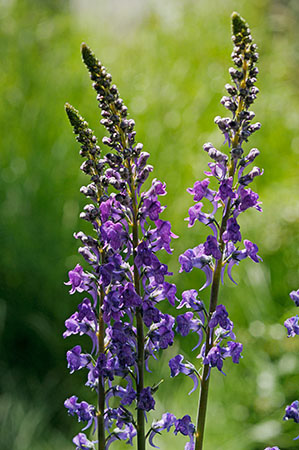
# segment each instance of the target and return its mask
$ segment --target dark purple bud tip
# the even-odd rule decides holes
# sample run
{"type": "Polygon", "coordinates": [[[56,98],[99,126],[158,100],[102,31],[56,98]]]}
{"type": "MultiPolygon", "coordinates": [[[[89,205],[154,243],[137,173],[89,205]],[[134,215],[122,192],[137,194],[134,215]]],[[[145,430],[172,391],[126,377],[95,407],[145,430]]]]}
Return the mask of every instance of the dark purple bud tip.
{"type": "Polygon", "coordinates": [[[243,153],[243,149],[240,147],[236,147],[231,150],[231,155],[233,159],[239,159],[241,158],[243,153]]]}
{"type": "Polygon", "coordinates": [[[86,65],[90,71],[92,70],[99,65],[100,65],[99,61],[98,61],[93,52],[85,43],[82,43],[81,46],[81,52],[83,61],[86,65]]]}
{"type": "Polygon", "coordinates": [[[232,34],[235,36],[240,33],[242,35],[248,34],[248,26],[244,19],[236,12],[233,12],[231,17],[232,21],[232,34]]]}

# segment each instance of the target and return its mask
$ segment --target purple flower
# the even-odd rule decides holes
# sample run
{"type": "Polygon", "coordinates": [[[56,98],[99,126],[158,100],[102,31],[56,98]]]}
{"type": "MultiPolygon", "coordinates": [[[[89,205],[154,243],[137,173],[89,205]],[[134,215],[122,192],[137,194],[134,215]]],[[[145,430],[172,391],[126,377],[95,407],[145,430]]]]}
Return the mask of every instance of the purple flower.
{"type": "Polygon", "coordinates": [[[122,309],[123,303],[122,305],[122,300],[118,287],[112,287],[110,291],[108,293],[104,298],[102,309],[103,314],[103,318],[106,324],[110,323],[111,319],[113,319],[118,322],[124,313],[122,309]]]}
{"type": "Polygon", "coordinates": [[[190,440],[185,446],[185,450],[194,450],[194,439],[195,427],[191,421],[191,419],[189,415],[185,415],[182,419],[177,419],[175,423],[175,429],[174,433],[176,434],[179,432],[185,436],[189,436],[190,440]]]}
{"type": "Polygon", "coordinates": [[[154,251],[157,251],[164,248],[165,249],[167,253],[171,254],[172,253],[172,249],[170,247],[170,243],[172,238],[177,238],[178,236],[171,232],[171,225],[169,221],[166,221],[159,219],[155,221],[155,224],[157,228],[151,231],[150,230],[150,234],[152,242],[152,247],[154,251]]]}
{"type": "Polygon", "coordinates": [[[280,450],[279,447],[275,446],[276,447],[268,447],[263,450],[280,450]]]}
{"type": "Polygon", "coordinates": [[[192,325],[193,313],[191,312],[187,312],[187,313],[177,316],[177,332],[183,336],[183,337],[188,335],[190,330],[191,329],[193,324],[192,325]]]}
{"type": "Polygon", "coordinates": [[[210,328],[214,328],[219,324],[223,329],[228,330],[232,330],[233,326],[233,322],[228,318],[228,314],[224,305],[217,305],[215,310],[209,322],[209,326],[210,328]]]}
{"type": "Polygon", "coordinates": [[[136,398],[137,394],[135,390],[133,388],[132,381],[130,377],[125,378],[128,382],[126,388],[124,388],[121,386],[113,386],[108,392],[106,396],[106,401],[108,405],[108,403],[110,398],[116,396],[120,398],[121,400],[121,404],[125,406],[130,405],[131,405],[136,398]]]}
{"type": "Polygon", "coordinates": [[[159,337],[159,346],[161,349],[165,349],[172,345],[173,343],[174,338],[174,334],[173,330],[175,319],[171,316],[167,314],[162,315],[160,312],[161,316],[161,319],[158,325],[159,337]]]}
{"type": "Polygon", "coordinates": [[[185,365],[182,364],[183,359],[184,359],[183,355],[178,355],[169,360],[169,365],[171,372],[171,377],[173,377],[177,376],[180,372],[183,373],[184,373],[185,369],[185,365]]]}
{"type": "Polygon", "coordinates": [[[219,190],[215,197],[215,200],[219,200],[220,199],[224,202],[229,198],[233,199],[237,197],[237,195],[232,189],[232,185],[233,181],[232,177],[228,177],[230,178],[225,179],[220,182],[219,190]]]}
{"type": "Polygon", "coordinates": [[[123,300],[124,305],[126,308],[131,307],[137,307],[141,305],[142,301],[141,297],[136,293],[133,283],[129,282],[124,285],[124,287],[121,291],[121,295],[123,300]]]}
{"type": "Polygon", "coordinates": [[[68,414],[70,415],[74,415],[76,413],[78,406],[78,401],[77,403],[78,397],[74,396],[71,397],[65,400],[64,405],[68,410],[68,414]]]}
{"type": "Polygon", "coordinates": [[[258,167],[255,166],[248,174],[239,178],[239,183],[242,185],[246,186],[252,182],[256,176],[260,176],[263,175],[264,171],[258,167]]]}
{"type": "Polygon", "coordinates": [[[189,362],[185,363],[182,362],[184,358],[183,355],[179,354],[174,357],[169,361],[169,365],[171,372],[171,377],[174,377],[181,373],[190,377],[192,380],[194,384],[193,388],[189,393],[189,395],[197,389],[199,383],[197,373],[195,367],[190,363],[189,362]]]}
{"type": "Polygon", "coordinates": [[[89,299],[85,298],[82,303],[78,304],[78,312],[76,312],[69,318],[65,322],[66,330],[63,334],[64,339],[65,338],[73,334],[78,334],[82,335],[84,334],[88,335],[91,339],[93,344],[92,354],[97,347],[98,343],[96,334],[97,326],[97,321],[96,316],[92,307],[89,299]]]}
{"type": "Polygon", "coordinates": [[[222,347],[218,344],[217,344],[211,348],[206,356],[204,356],[205,352],[205,345],[203,346],[199,357],[203,358],[203,364],[207,364],[211,367],[209,368],[216,367],[221,373],[226,374],[222,371],[223,363],[224,359],[228,357],[232,357],[232,362],[238,364],[241,357],[241,353],[243,349],[243,345],[237,342],[229,341],[227,343],[227,347],[222,347]]]}
{"type": "MultiPolygon", "coordinates": [[[[245,249],[240,251],[236,249],[232,242],[228,242],[226,247],[225,254],[225,258],[229,261],[227,269],[228,276],[233,283],[237,284],[232,277],[231,273],[234,265],[236,264],[238,265],[240,261],[245,259],[249,256],[253,261],[258,263],[263,259],[257,255],[258,248],[257,245],[247,240],[244,240],[245,249]]],[[[223,278],[226,265],[222,268],[222,280],[223,278]]]]}
{"type": "Polygon", "coordinates": [[[95,407],[91,405],[84,401],[82,401],[78,406],[77,413],[79,422],[83,421],[84,422],[88,422],[86,426],[83,430],[84,430],[91,426],[94,421],[96,427],[96,412],[95,407]]]}
{"type": "Polygon", "coordinates": [[[219,166],[224,165],[227,163],[228,159],[227,155],[219,151],[215,148],[214,148],[213,144],[209,142],[210,143],[205,143],[203,146],[204,151],[206,151],[213,160],[221,164],[216,164],[219,166]]]}
{"type": "Polygon", "coordinates": [[[76,414],[78,417],[78,421],[81,422],[87,422],[87,424],[83,431],[88,428],[93,424],[94,422],[95,428],[97,423],[96,420],[96,410],[94,406],[87,403],[87,402],[83,401],[79,403],[77,402],[78,398],[76,396],[72,396],[64,402],[64,406],[68,409],[68,414],[72,415],[76,414]]]}
{"type": "Polygon", "coordinates": [[[241,188],[239,193],[240,195],[240,201],[239,206],[238,208],[241,213],[251,207],[255,207],[258,211],[261,211],[260,205],[262,203],[257,201],[259,197],[258,194],[254,192],[250,189],[247,189],[241,188]]]}
{"type": "Polygon", "coordinates": [[[168,299],[169,303],[173,306],[175,306],[176,297],[176,293],[177,289],[175,284],[167,283],[169,282],[164,282],[163,284],[162,295],[163,299],[166,298],[168,299]]]}
{"type": "Polygon", "coordinates": [[[213,272],[210,266],[212,262],[211,257],[206,255],[205,252],[204,244],[201,244],[194,248],[186,250],[184,254],[180,255],[179,260],[181,265],[180,272],[184,271],[189,272],[195,267],[201,269],[205,273],[206,277],[206,281],[204,285],[199,289],[201,290],[210,285],[212,281],[213,272]]]}
{"type": "Polygon", "coordinates": [[[151,427],[152,431],[150,433],[149,438],[149,442],[151,446],[155,448],[160,448],[153,444],[153,439],[156,434],[160,434],[162,430],[167,430],[165,431],[169,432],[171,428],[175,423],[177,419],[176,418],[173,414],[169,413],[164,413],[161,420],[159,421],[155,421],[153,422],[151,427]]]}
{"type": "MultiPolygon", "coordinates": [[[[198,348],[202,340],[203,336],[203,331],[202,329],[203,321],[198,319],[194,319],[193,317],[193,313],[191,312],[187,312],[187,313],[177,316],[177,327],[176,331],[182,335],[183,336],[187,336],[191,330],[192,331],[198,333],[199,339],[198,343],[197,344],[192,350],[198,348]]],[[[201,319],[204,319],[202,312],[200,315],[201,319]]]]}
{"type": "Polygon", "coordinates": [[[211,368],[216,366],[218,370],[225,375],[223,371],[222,370],[223,364],[223,360],[222,349],[218,343],[216,346],[213,346],[203,360],[203,364],[208,364],[211,368]]]}
{"type": "Polygon", "coordinates": [[[73,442],[76,446],[76,450],[82,450],[91,449],[95,449],[95,445],[96,441],[89,441],[84,433],[80,433],[73,438],[73,442]]]}
{"type": "Polygon", "coordinates": [[[105,449],[108,450],[112,442],[119,440],[127,441],[127,444],[133,445],[133,439],[136,435],[137,433],[135,428],[132,423],[130,423],[123,426],[125,427],[122,428],[115,428],[108,438],[107,441],[105,449]]]}
{"type": "Polygon", "coordinates": [[[202,213],[201,210],[203,206],[203,202],[199,202],[194,205],[194,206],[190,207],[188,212],[189,214],[189,218],[185,219],[189,221],[188,227],[193,227],[193,224],[194,226],[196,220],[197,220],[205,225],[207,225],[211,228],[214,233],[214,235],[217,235],[217,230],[214,222],[214,218],[212,214],[210,214],[202,213]]]}
{"type": "Polygon", "coordinates": [[[144,387],[140,393],[140,394],[138,402],[138,408],[143,410],[145,411],[149,411],[155,408],[155,401],[152,396],[152,391],[150,387],[146,387],[145,389],[144,387]]]}
{"type": "Polygon", "coordinates": [[[88,322],[93,322],[95,325],[96,328],[96,316],[91,304],[90,300],[87,298],[85,298],[82,303],[81,302],[78,306],[78,320],[80,321],[84,321],[85,318],[88,322]]]}
{"type": "Polygon", "coordinates": [[[143,241],[138,245],[137,249],[137,253],[135,259],[135,263],[138,269],[139,267],[146,266],[150,267],[154,264],[156,264],[159,262],[157,258],[149,247],[148,241],[147,243],[143,241]]]}
{"type": "Polygon", "coordinates": [[[147,300],[142,303],[143,316],[143,320],[146,326],[149,327],[154,323],[158,323],[160,320],[160,312],[154,305],[150,300],[147,300]]]}
{"type": "Polygon", "coordinates": [[[285,410],[285,414],[283,418],[283,420],[290,420],[290,419],[294,420],[295,423],[299,423],[299,401],[297,400],[292,403],[292,404],[287,406],[285,410]]]}
{"type": "MultiPolygon", "coordinates": [[[[211,171],[210,172],[206,171],[204,171],[204,174],[208,176],[214,176],[216,179],[221,180],[224,178],[227,171],[227,168],[225,164],[217,163],[208,163],[208,165],[211,171]]],[[[224,157],[225,155],[227,159],[227,157],[225,154],[224,157]]]]}
{"type": "Polygon", "coordinates": [[[84,272],[82,267],[78,264],[77,264],[75,268],[72,270],[68,272],[69,280],[70,281],[63,283],[66,285],[71,285],[71,290],[69,291],[71,295],[72,294],[76,292],[76,291],[80,293],[89,289],[89,282],[90,280],[88,275],[84,272]]]}
{"type": "Polygon", "coordinates": [[[131,346],[127,344],[126,344],[122,346],[119,346],[117,353],[118,359],[119,359],[119,363],[121,367],[126,368],[135,364],[136,360],[136,353],[135,349],[131,346]]]}
{"type": "Polygon", "coordinates": [[[203,197],[207,198],[211,203],[214,199],[215,192],[209,189],[208,190],[208,186],[210,182],[211,181],[207,178],[202,181],[203,182],[197,181],[195,182],[193,188],[189,188],[188,187],[187,192],[194,196],[194,201],[198,201],[202,200],[203,197]]]}
{"type": "Polygon", "coordinates": [[[294,301],[295,305],[298,306],[299,306],[299,289],[296,291],[292,291],[289,295],[292,301],[294,301]]]}
{"type": "Polygon", "coordinates": [[[243,349],[243,345],[241,343],[230,341],[227,342],[227,347],[224,347],[223,350],[223,356],[224,358],[229,357],[231,357],[233,362],[233,363],[238,364],[240,359],[241,357],[242,359],[241,353],[243,349]]]}
{"type": "Polygon", "coordinates": [[[72,316],[65,321],[66,330],[63,334],[64,339],[65,338],[73,334],[77,334],[80,333],[80,335],[84,334],[88,334],[89,329],[90,330],[95,331],[95,326],[94,322],[91,322],[87,320],[84,320],[80,321],[79,318],[79,313],[75,312],[72,316]]]}
{"type": "Polygon", "coordinates": [[[74,348],[67,352],[67,356],[68,368],[70,369],[70,373],[72,373],[75,371],[79,370],[84,367],[85,367],[89,364],[91,360],[91,356],[90,355],[81,353],[81,347],[82,346],[78,345],[74,347],[74,348]]]}
{"type": "Polygon", "coordinates": [[[262,261],[261,256],[260,258],[257,254],[258,250],[258,246],[250,241],[248,240],[244,240],[245,249],[246,249],[247,256],[249,256],[254,262],[259,263],[260,259],[262,261]]]}
{"type": "Polygon", "coordinates": [[[101,227],[101,234],[104,241],[106,243],[115,251],[121,248],[125,242],[127,238],[127,233],[124,231],[123,226],[121,223],[114,223],[111,221],[106,221],[101,227]]]}
{"type": "Polygon", "coordinates": [[[162,196],[166,195],[166,184],[160,181],[155,178],[154,180],[153,178],[152,184],[149,190],[148,191],[143,193],[142,196],[145,197],[158,196],[162,196]]]}
{"type": "Polygon", "coordinates": [[[99,353],[96,363],[96,365],[91,367],[89,366],[90,369],[88,377],[88,381],[87,385],[92,387],[93,386],[97,385],[99,378],[101,378],[103,384],[105,378],[109,378],[109,380],[113,380],[114,376],[113,375],[113,363],[111,366],[111,360],[108,359],[106,354],[104,353],[99,353]]]}
{"type": "MultiPolygon", "coordinates": [[[[202,301],[197,299],[198,293],[195,289],[190,289],[192,290],[187,290],[182,293],[182,299],[180,303],[177,308],[178,309],[182,308],[184,306],[188,308],[192,308],[194,311],[198,311],[200,312],[204,310],[204,305],[202,301]]],[[[204,316],[200,316],[203,317],[202,323],[203,321],[204,323],[204,316]]]]}
{"type": "Polygon", "coordinates": [[[232,218],[228,219],[227,224],[226,231],[223,233],[222,238],[224,242],[232,241],[234,243],[241,241],[242,237],[240,231],[240,227],[237,222],[235,218],[232,218]]]}
{"type": "Polygon", "coordinates": [[[177,419],[176,423],[175,424],[175,434],[177,434],[179,432],[185,436],[194,434],[195,430],[195,428],[191,421],[191,417],[189,415],[185,415],[182,419],[177,419]]]}
{"type": "Polygon", "coordinates": [[[220,259],[222,255],[220,250],[219,247],[217,240],[214,236],[210,235],[207,238],[206,242],[204,244],[204,250],[205,254],[209,256],[210,255],[214,257],[216,259],[220,259]]]}
{"type": "Polygon", "coordinates": [[[180,272],[184,271],[186,272],[190,272],[193,268],[194,267],[200,268],[200,269],[210,262],[210,259],[206,257],[205,253],[204,246],[205,245],[201,244],[196,247],[195,248],[186,250],[184,254],[180,255],[179,260],[181,267],[180,272]]]}
{"type": "Polygon", "coordinates": [[[299,335],[299,328],[298,319],[298,315],[295,316],[290,318],[289,318],[284,322],[284,326],[286,327],[288,333],[288,337],[294,337],[295,335],[299,335]]]}
{"type": "Polygon", "coordinates": [[[163,211],[164,207],[162,207],[160,202],[154,198],[150,197],[145,199],[143,204],[142,213],[143,217],[147,217],[147,216],[153,221],[157,221],[159,218],[160,213],[163,211]]]}

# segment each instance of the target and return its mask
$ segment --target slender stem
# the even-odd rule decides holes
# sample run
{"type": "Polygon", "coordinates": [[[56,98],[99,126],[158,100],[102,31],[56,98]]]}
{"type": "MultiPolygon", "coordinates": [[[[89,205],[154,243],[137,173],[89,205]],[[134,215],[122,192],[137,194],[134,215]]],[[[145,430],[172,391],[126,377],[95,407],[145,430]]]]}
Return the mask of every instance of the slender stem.
{"type": "MultiPolygon", "coordinates": [[[[195,450],[202,450],[206,417],[209,385],[210,377],[210,368],[208,364],[205,364],[204,367],[201,384],[201,388],[198,409],[197,425],[195,437],[195,450]]],[[[208,318],[208,323],[216,308],[218,301],[219,288],[220,284],[224,249],[224,243],[222,239],[223,232],[225,231],[228,219],[229,219],[231,207],[231,199],[229,199],[227,205],[225,213],[222,219],[220,230],[219,246],[221,251],[221,258],[217,261],[213,276],[210,298],[210,302],[208,318]]],[[[213,340],[214,330],[207,326],[206,344],[205,351],[205,357],[207,356],[213,345],[213,340]]],[[[229,171],[229,176],[234,176],[235,168],[235,164],[232,162],[229,171]]],[[[237,147],[238,142],[237,138],[235,144],[237,147]]]]}
{"type": "MultiPolygon", "coordinates": [[[[98,450],[105,450],[105,430],[104,421],[105,399],[105,389],[102,382],[102,377],[99,377],[98,386],[98,411],[97,422],[98,432],[98,450]]],[[[98,335],[99,353],[104,353],[104,348],[105,326],[102,311],[102,307],[104,299],[104,290],[101,284],[99,295],[99,328],[98,335]]],[[[104,261],[104,251],[101,255],[101,263],[105,262],[104,261]]]]}
{"type": "MultiPolygon", "coordinates": [[[[140,275],[137,267],[135,263],[136,251],[139,242],[138,233],[138,206],[136,189],[133,178],[131,162],[129,159],[126,165],[129,171],[129,188],[132,201],[133,225],[132,224],[133,244],[133,254],[134,276],[134,283],[135,291],[139,296],[141,292],[140,287],[140,275]]],[[[136,308],[137,341],[137,361],[138,373],[136,385],[137,395],[137,400],[139,399],[141,391],[144,387],[144,332],[141,308],[136,308]]],[[[145,422],[144,411],[137,408],[137,450],[146,450],[145,431],[145,422]]],[[[119,127],[117,127],[121,137],[121,142],[124,149],[128,147],[128,140],[123,130],[119,127]]],[[[114,114],[119,114],[115,109],[114,105],[112,103],[111,109],[114,114]]]]}
{"type": "MultiPolygon", "coordinates": [[[[138,368],[137,387],[137,398],[138,400],[144,387],[144,332],[141,308],[137,308],[136,312],[137,332],[137,364],[138,368]]],[[[136,251],[138,244],[138,220],[137,216],[138,210],[136,198],[136,193],[132,182],[131,188],[133,212],[133,225],[132,229],[133,235],[133,248],[134,270],[134,284],[136,293],[140,296],[140,277],[138,269],[135,263],[136,251]]],[[[146,446],[145,441],[145,423],[144,410],[137,408],[137,450],[145,450],[146,446]]]]}
{"type": "MultiPolygon", "coordinates": [[[[210,368],[208,364],[205,363],[202,377],[199,403],[198,408],[197,427],[195,437],[195,450],[202,450],[206,417],[209,384],[210,378],[210,373],[209,375],[210,368]]],[[[217,306],[221,274],[224,247],[224,243],[222,239],[222,235],[225,229],[230,213],[230,207],[231,203],[229,198],[227,205],[226,212],[223,216],[220,231],[220,242],[221,258],[217,262],[214,272],[213,277],[210,298],[210,302],[208,319],[210,319],[217,306]]],[[[207,356],[213,345],[213,340],[214,330],[207,326],[206,344],[205,351],[205,357],[207,356]]]]}
{"type": "MultiPolygon", "coordinates": [[[[137,311],[136,318],[137,316],[137,330],[138,352],[138,363],[137,361],[139,374],[137,385],[137,398],[138,398],[144,386],[144,344],[143,323],[141,313],[140,311],[137,311]]],[[[145,424],[144,411],[141,409],[137,409],[137,423],[138,427],[137,432],[137,439],[138,447],[137,445],[138,450],[145,450],[146,446],[145,441],[145,424]]]]}
{"type": "MultiPolygon", "coordinates": [[[[206,417],[208,396],[210,377],[210,368],[208,364],[205,363],[202,378],[200,395],[198,409],[197,425],[195,437],[195,450],[203,450],[203,445],[204,433],[206,417]]],[[[224,243],[222,239],[222,235],[226,228],[227,222],[230,216],[231,208],[231,200],[229,198],[225,212],[222,219],[219,235],[219,245],[221,252],[221,258],[217,262],[213,276],[210,298],[209,314],[208,318],[210,319],[217,306],[223,258],[224,248],[224,243]]],[[[205,353],[205,357],[207,356],[213,345],[213,340],[214,330],[209,328],[209,325],[207,329],[205,353]]],[[[246,84],[247,74],[248,68],[246,59],[243,60],[243,79],[239,87],[244,88],[246,84]]],[[[239,123],[239,113],[243,110],[244,106],[243,98],[239,95],[238,100],[238,105],[236,113],[236,118],[239,123]]],[[[239,127],[232,141],[232,148],[236,148],[239,144],[240,122],[239,127]]],[[[234,177],[236,166],[235,160],[231,159],[229,169],[229,176],[234,177]]]]}
{"type": "MultiPolygon", "coordinates": [[[[209,371],[210,369],[208,364],[205,363],[202,377],[199,404],[198,408],[197,429],[195,437],[195,450],[201,450],[203,447],[204,430],[205,426],[206,415],[208,395],[210,376],[209,371]]],[[[213,277],[210,300],[209,318],[215,310],[217,305],[219,288],[220,280],[221,276],[222,260],[222,256],[217,262],[213,277]]],[[[206,347],[205,351],[205,355],[207,355],[213,345],[213,329],[207,328],[206,347]]]]}

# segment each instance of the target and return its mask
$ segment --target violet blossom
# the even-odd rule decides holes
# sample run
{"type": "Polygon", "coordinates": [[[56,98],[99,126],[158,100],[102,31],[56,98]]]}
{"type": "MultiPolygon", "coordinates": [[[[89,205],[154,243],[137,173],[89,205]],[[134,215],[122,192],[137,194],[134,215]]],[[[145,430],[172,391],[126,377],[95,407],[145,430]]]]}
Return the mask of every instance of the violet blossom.
{"type": "Polygon", "coordinates": [[[259,154],[257,149],[246,150],[247,143],[251,135],[260,128],[260,123],[252,123],[255,114],[249,109],[256,98],[258,90],[255,86],[258,71],[256,64],[258,57],[257,48],[252,39],[249,28],[244,19],[237,13],[232,14],[232,38],[234,45],[232,59],[235,66],[228,70],[233,83],[225,85],[228,95],[221,98],[221,104],[230,112],[230,117],[215,117],[215,123],[224,137],[224,146],[218,149],[210,142],[204,144],[203,149],[213,161],[208,164],[209,170],[204,172],[205,178],[194,182],[193,188],[188,188],[187,192],[192,195],[195,204],[189,208],[188,226],[193,227],[198,222],[210,228],[213,234],[208,232],[204,242],[186,250],[179,258],[181,266],[180,272],[190,272],[197,269],[205,273],[205,281],[200,291],[211,286],[210,303],[209,308],[205,308],[202,301],[197,299],[197,291],[193,289],[184,292],[178,308],[187,307],[189,311],[177,317],[177,330],[183,337],[191,332],[204,332],[205,340],[199,352],[198,358],[202,363],[200,368],[183,364],[183,355],[178,355],[170,360],[171,377],[182,373],[188,376],[198,373],[201,381],[201,393],[198,412],[198,421],[194,443],[189,447],[198,450],[203,449],[203,439],[210,371],[215,367],[223,374],[224,361],[231,357],[233,363],[238,364],[242,356],[243,345],[237,341],[233,329],[234,325],[229,317],[224,305],[217,305],[220,284],[224,282],[226,272],[231,281],[235,282],[231,275],[233,267],[248,258],[257,264],[261,261],[256,244],[243,237],[241,231],[242,214],[251,209],[261,211],[259,195],[247,187],[258,176],[263,175],[263,170],[257,167],[248,168],[259,154]]]}
{"type": "MultiPolygon", "coordinates": [[[[105,152],[101,149],[93,132],[77,110],[66,103],[66,111],[77,140],[81,144],[80,154],[84,160],[80,169],[90,177],[90,183],[79,190],[89,201],[79,216],[91,225],[92,232],[90,236],[80,231],[73,235],[82,243],[79,250],[85,261],[84,267],[78,264],[69,273],[70,294],[83,293],[85,297],[74,314],[66,320],[64,337],[87,334],[92,340],[92,348],[90,353],[83,352],[79,344],[67,353],[67,362],[71,373],[82,369],[86,371],[86,385],[95,391],[98,398],[96,407],[83,401],[78,403],[76,395],[71,397],[64,402],[70,415],[75,415],[89,427],[97,428],[99,450],[107,450],[116,440],[122,440],[131,445],[137,435],[137,450],[145,450],[145,440],[150,437],[145,428],[148,412],[155,409],[155,393],[158,387],[144,386],[144,370],[149,370],[149,361],[157,358],[157,353],[173,345],[175,320],[171,315],[161,312],[159,305],[165,299],[174,307],[176,300],[176,286],[165,279],[170,275],[167,265],[160,262],[156,252],[163,250],[172,254],[171,239],[177,237],[171,230],[170,222],[160,217],[165,208],[159,198],[166,195],[166,184],[154,178],[146,190],[143,186],[153,169],[147,162],[150,154],[144,151],[142,144],[136,142],[135,121],[128,117],[127,109],[106,69],[97,59],[87,45],[82,44],[82,56],[96,92],[102,117],[100,122],[108,132],[101,142],[110,149],[105,152]]],[[[89,441],[83,433],[79,433],[73,441],[77,448],[94,448],[95,441],[89,441]]],[[[201,335],[200,324],[190,319],[190,328],[201,335]]],[[[205,195],[210,195],[207,187],[205,195]]],[[[186,435],[192,435],[190,429],[186,435]]]]}

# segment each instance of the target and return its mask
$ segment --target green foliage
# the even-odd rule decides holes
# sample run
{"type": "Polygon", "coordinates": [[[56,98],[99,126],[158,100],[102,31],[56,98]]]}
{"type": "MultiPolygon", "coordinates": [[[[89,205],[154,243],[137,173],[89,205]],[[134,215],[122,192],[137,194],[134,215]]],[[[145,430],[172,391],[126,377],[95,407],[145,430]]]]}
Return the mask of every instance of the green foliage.
{"type": "MultiPolygon", "coordinates": [[[[137,2],[134,9],[125,1],[38,1],[13,0],[1,3],[0,22],[0,47],[3,64],[0,73],[2,141],[0,176],[1,284],[0,288],[1,382],[0,413],[1,449],[25,450],[74,449],[69,440],[71,426],[74,434],[81,428],[68,418],[62,401],[83,386],[84,374],[74,374],[70,385],[64,357],[66,350],[76,341],[63,342],[64,321],[74,310],[79,298],[70,297],[64,284],[68,272],[80,259],[72,233],[83,227],[78,215],[84,200],[78,191],[85,178],[79,172],[80,159],[63,107],[66,100],[78,106],[101,139],[103,131],[98,125],[99,115],[94,96],[80,56],[80,43],[86,39],[112,74],[136,124],[139,139],[151,154],[150,163],[155,166],[155,176],[166,181],[169,193],[164,217],[172,220],[174,232],[181,237],[174,242],[174,257],[165,259],[174,273],[179,291],[200,286],[203,280],[197,272],[178,276],[178,255],[188,247],[203,241],[207,230],[199,226],[189,231],[184,220],[192,200],[185,190],[201,176],[208,161],[201,145],[208,140],[221,148],[222,138],[213,122],[214,116],[225,113],[219,101],[229,80],[227,69],[230,63],[230,12],[237,9],[250,25],[261,55],[259,85],[261,92],[255,106],[257,120],[262,121],[262,129],[251,140],[251,146],[260,148],[261,155],[257,163],[266,170],[257,188],[263,202],[264,214],[253,212],[244,217],[242,227],[247,238],[258,243],[264,263],[258,266],[248,262],[233,271],[240,285],[236,288],[227,282],[221,290],[221,302],[228,306],[239,339],[245,346],[244,357],[239,366],[227,367],[227,378],[217,373],[213,374],[208,420],[206,450],[256,450],[275,444],[285,449],[296,449],[291,437],[299,435],[295,424],[281,422],[284,405],[298,397],[299,340],[288,340],[282,326],[283,320],[294,312],[287,293],[298,286],[299,251],[298,112],[298,1],[245,0],[185,1],[172,0],[137,2]]],[[[178,415],[195,414],[197,399],[196,393],[186,400],[190,380],[179,377],[169,381],[168,361],[163,359],[157,366],[165,380],[154,415],[158,417],[165,408],[178,415]]],[[[181,347],[191,360],[195,360],[189,349],[194,347],[192,338],[181,340],[168,354],[169,358],[181,347]]],[[[161,449],[178,445],[167,435],[156,440],[161,449]]],[[[82,387],[81,398],[87,400],[88,390],[82,387]]]]}

